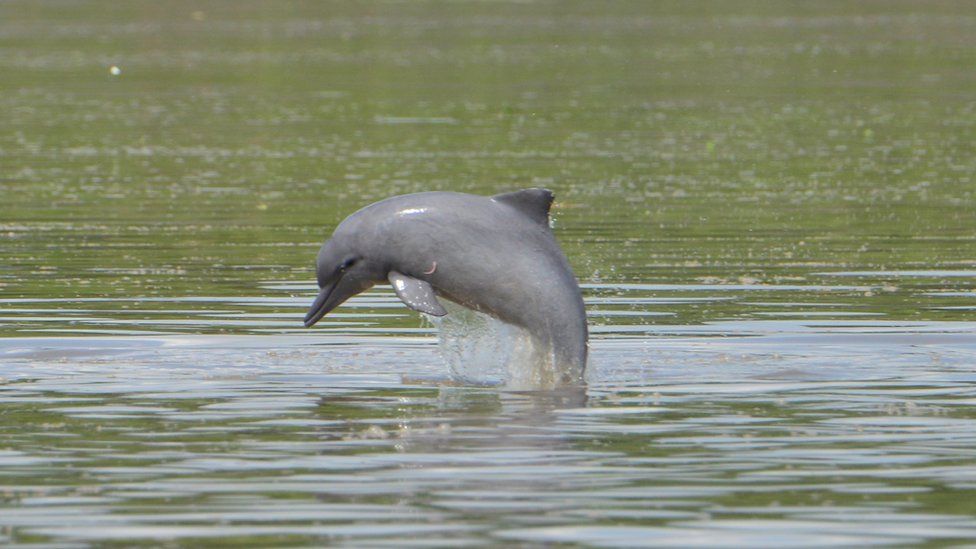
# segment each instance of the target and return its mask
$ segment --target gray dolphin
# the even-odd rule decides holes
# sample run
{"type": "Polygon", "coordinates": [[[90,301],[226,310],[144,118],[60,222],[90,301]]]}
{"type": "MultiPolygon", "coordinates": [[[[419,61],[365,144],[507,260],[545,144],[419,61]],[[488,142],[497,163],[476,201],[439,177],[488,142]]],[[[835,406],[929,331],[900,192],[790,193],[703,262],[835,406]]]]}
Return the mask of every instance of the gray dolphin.
{"type": "Polygon", "coordinates": [[[389,282],[402,302],[414,310],[436,316],[448,314],[438,299],[443,298],[527,330],[546,356],[545,365],[526,365],[541,368],[540,387],[581,384],[587,356],[588,333],[584,305],[576,278],[549,227],[549,209],[554,197],[550,190],[535,188],[488,197],[452,192],[428,192],[390,197],[357,211],[341,222],[317,255],[317,278],[320,291],[303,322],[308,328],[346,300],[376,284],[389,282]]]}

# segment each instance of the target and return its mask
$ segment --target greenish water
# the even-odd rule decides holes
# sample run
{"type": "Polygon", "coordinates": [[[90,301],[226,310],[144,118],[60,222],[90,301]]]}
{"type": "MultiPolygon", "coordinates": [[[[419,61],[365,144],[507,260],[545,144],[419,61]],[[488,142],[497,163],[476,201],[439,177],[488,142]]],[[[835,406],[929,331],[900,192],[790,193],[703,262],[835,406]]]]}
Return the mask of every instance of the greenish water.
{"type": "Polygon", "coordinates": [[[135,543],[313,545],[527,544],[796,546],[951,543],[976,540],[976,214],[976,9],[968,2],[83,2],[14,0],[0,3],[0,532],[1,544],[106,545],[135,543]],[[315,251],[337,222],[364,204],[393,194],[440,189],[488,194],[539,185],[556,191],[555,231],[584,287],[593,333],[593,360],[586,395],[530,395],[448,386],[432,330],[383,288],[355,300],[311,331],[300,326],[313,294],[315,251]]]}

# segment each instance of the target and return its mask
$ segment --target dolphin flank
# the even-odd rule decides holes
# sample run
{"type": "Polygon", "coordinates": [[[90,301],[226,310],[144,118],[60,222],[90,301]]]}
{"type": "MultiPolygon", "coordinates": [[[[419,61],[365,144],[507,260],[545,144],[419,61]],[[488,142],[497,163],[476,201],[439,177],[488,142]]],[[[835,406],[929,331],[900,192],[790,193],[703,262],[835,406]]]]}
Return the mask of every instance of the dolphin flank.
{"type": "Polygon", "coordinates": [[[346,300],[376,284],[388,282],[406,306],[435,317],[448,314],[439,299],[445,299],[524,329],[544,352],[544,364],[524,366],[540,369],[538,388],[582,384],[586,362],[588,333],[585,310],[578,283],[549,227],[549,209],[554,197],[550,190],[535,188],[488,197],[452,192],[427,192],[391,197],[358,210],[339,224],[316,258],[319,293],[304,320],[308,328],[346,300]]]}

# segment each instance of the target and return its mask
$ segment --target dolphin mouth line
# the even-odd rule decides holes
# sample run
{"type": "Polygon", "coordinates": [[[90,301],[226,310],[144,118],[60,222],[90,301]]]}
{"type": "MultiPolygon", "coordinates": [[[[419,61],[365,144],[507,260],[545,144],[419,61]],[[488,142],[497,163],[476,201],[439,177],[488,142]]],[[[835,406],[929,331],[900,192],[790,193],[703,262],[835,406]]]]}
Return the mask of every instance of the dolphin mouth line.
{"type": "Polygon", "coordinates": [[[320,289],[319,293],[310,308],[304,319],[304,325],[307,329],[315,324],[330,311],[329,303],[329,299],[336,288],[342,277],[341,276],[330,284],[320,289]]]}

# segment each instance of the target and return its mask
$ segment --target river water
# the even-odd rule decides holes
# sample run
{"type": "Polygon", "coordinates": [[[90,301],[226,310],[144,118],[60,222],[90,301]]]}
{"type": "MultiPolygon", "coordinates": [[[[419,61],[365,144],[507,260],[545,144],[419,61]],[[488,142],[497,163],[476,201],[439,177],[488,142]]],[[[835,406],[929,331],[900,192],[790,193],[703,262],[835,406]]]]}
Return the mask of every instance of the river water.
{"type": "Polygon", "coordinates": [[[539,545],[756,547],[961,544],[976,541],[976,148],[976,10],[966,2],[658,2],[129,2],[122,4],[17,0],[0,3],[0,543],[5,546],[427,546],[539,545]],[[536,393],[457,385],[438,351],[436,331],[383,286],[359,296],[309,330],[300,323],[314,295],[314,253],[338,221],[359,207],[389,195],[436,189],[491,194],[530,186],[554,190],[554,230],[582,284],[591,325],[591,357],[585,390],[536,393]]]}

